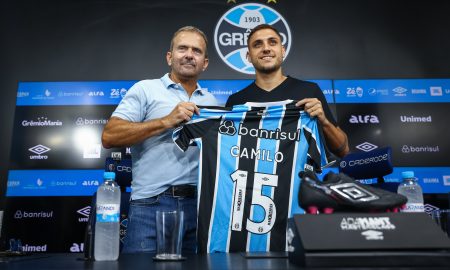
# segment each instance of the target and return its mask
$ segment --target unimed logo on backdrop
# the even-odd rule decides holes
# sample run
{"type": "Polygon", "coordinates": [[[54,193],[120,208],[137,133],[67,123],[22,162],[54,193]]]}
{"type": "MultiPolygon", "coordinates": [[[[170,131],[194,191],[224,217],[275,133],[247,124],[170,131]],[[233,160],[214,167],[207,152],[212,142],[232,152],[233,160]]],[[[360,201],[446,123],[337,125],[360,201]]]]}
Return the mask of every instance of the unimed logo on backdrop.
{"type": "Polygon", "coordinates": [[[47,250],[47,244],[41,245],[32,245],[26,244],[22,246],[22,251],[27,252],[46,252],[47,250]]]}
{"type": "Polygon", "coordinates": [[[290,28],[285,19],[275,10],[265,5],[253,3],[246,3],[234,7],[226,12],[219,20],[216,26],[214,34],[214,42],[216,50],[223,61],[231,68],[239,72],[247,74],[255,74],[254,66],[246,59],[247,49],[247,38],[252,28],[260,24],[267,24],[271,25],[279,31],[282,37],[282,43],[286,49],[285,58],[289,54],[292,41],[290,28]]]}

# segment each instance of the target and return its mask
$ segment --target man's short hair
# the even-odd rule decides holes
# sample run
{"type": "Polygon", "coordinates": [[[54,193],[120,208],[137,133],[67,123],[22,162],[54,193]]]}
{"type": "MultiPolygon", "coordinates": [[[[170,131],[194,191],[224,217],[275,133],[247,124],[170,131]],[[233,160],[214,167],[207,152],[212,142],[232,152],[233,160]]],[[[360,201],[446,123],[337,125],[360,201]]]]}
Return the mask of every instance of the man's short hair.
{"type": "Polygon", "coordinates": [[[247,38],[247,46],[250,46],[249,42],[253,34],[258,31],[265,29],[269,29],[275,32],[280,39],[281,41],[282,39],[282,37],[280,33],[277,29],[272,26],[268,24],[262,24],[258,25],[252,29],[247,38]]]}
{"type": "Polygon", "coordinates": [[[206,47],[205,48],[205,55],[206,59],[208,57],[208,53],[207,49],[208,45],[207,37],[205,33],[196,27],[192,26],[185,26],[179,29],[173,34],[170,45],[170,50],[172,53],[174,42],[175,37],[182,32],[193,32],[198,34],[204,39],[206,47]]]}

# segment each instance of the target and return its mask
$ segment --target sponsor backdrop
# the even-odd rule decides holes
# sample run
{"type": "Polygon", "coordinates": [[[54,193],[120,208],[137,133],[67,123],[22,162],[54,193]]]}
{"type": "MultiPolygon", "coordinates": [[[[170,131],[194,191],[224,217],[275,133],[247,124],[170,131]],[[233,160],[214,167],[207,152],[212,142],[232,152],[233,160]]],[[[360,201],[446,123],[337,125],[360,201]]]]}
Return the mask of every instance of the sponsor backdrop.
{"type": "MultiPolygon", "coordinates": [[[[120,149],[104,149],[101,145],[101,132],[111,113],[134,82],[73,82],[19,83],[10,166],[7,184],[7,209],[5,217],[6,231],[9,238],[21,238],[26,250],[38,252],[54,251],[81,251],[84,230],[90,210],[90,197],[101,182],[105,158],[110,156],[112,151],[124,151],[120,149]],[[49,239],[45,233],[36,235],[36,231],[52,233],[57,231],[58,237],[49,239]]],[[[450,135],[445,118],[450,112],[450,80],[361,80],[341,81],[323,80],[317,81],[335,111],[339,125],[348,133],[352,151],[369,151],[385,146],[392,146],[395,171],[385,179],[391,182],[399,182],[401,171],[411,169],[415,171],[425,193],[446,193],[450,191],[450,144],[447,139],[450,135]]],[[[248,84],[251,80],[202,80],[200,84],[216,95],[222,105],[228,96],[248,84]]]]}
{"type": "Polygon", "coordinates": [[[118,150],[125,154],[125,149],[103,149],[99,136],[111,113],[136,80],[118,80],[133,78],[160,77],[167,69],[163,56],[173,31],[184,24],[194,24],[203,29],[209,37],[210,66],[200,84],[217,97],[220,103],[224,104],[228,96],[251,83],[254,70],[246,59],[246,38],[251,28],[260,23],[269,23],[280,29],[287,51],[285,71],[294,77],[323,79],[314,81],[321,87],[340,125],[348,134],[352,151],[368,151],[385,146],[392,146],[395,171],[386,177],[386,181],[399,182],[402,170],[415,170],[424,191],[431,196],[450,192],[450,143],[447,139],[450,132],[444,117],[450,113],[450,79],[404,79],[344,80],[348,78],[390,78],[423,77],[423,66],[429,66],[429,74],[436,76],[449,76],[439,72],[448,62],[435,46],[448,47],[448,38],[439,34],[439,43],[428,39],[396,40],[405,32],[405,27],[393,28],[389,25],[412,24],[417,37],[425,30],[427,39],[433,37],[425,27],[414,27],[423,24],[434,25],[441,10],[414,6],[408,1],[408,7],[433,15],[433,20],[399,20],[396,8],[386,10],[386,6],[398,5],[402,11],[405,5],[379,1],[374,5],[351,1],[344,7],[341,3],[318,1],[237,1],[215,0],[187,3],[171,0],[161,4],[128,3],[130,10],[112,2],[108,7],[80,1],[79,10],[62,8],[57,0],[52,7],[30,6],[29,12],[17,6],[5,18],[23,13],[31,22],[40,7],[47,14],[57,14],[59,28],[43,20],[34,21],[33,42],[28,42],[27,37],[18,38],[26,26],[20,24],[12,28],[11,39],[21,53],[13,62],[14,54],[6,56],[11,68],[5,68],[4,77],[24,69],[33,75],[14,77],[19,81],[40,81],[36,82],[21,82],[14,86],[8,85],[16,94],[15,116],[12,122],[12,132],[9,165],[4,167],[5,175],[1,180],[6,195],[2,239],[20,238],[25,251],[40,252],[82,252],[84,232],[90,211],[91,197],[101,182],[105,159],[118,150]],[[368,14],[384,15],[384,20],[366,20],[368,14]],[[441,61],[428,64],[424,59],[432,58],[435,51],[441,61]],[[324,24],[327,18],[335,18],[333,14],[346,19],[334,20],[329,24],[324,24]],[[423,62],[410,58],[410,54],[421,55],[423,62]],[[70,11],[72,16],[60,15],[59,10],[70,11]],[[58,43],[61,36],[69,38],[66,43],[58,43]],[[174,13],[170,21],[165,17],[168,11],[174,13]],[[381,56],[373,47],[385,49],[381,56]],[[386,23],[388,29],[384,26],[372,25],[379,22],[386,23]],[[381,57],[367,56],[367,50],[381,57]],[[103,65],[91,61],[94,55],[103,65]],[[354,23],[358,18],[362,19],[358,28],[354,23]],[[46,31],[47,24],[52,26],[53,31],[46,31]],[[400,45],[409,47],[405,54],[400,45]],[[79,23],[77,17],[89,18],[79,23]],[[103,20],[106,13],[115,15],[103,20]],[[128,18],[134,18],[139,28],[128,18]],[[391,47],[387,41],[394,41],[391,47]]]}

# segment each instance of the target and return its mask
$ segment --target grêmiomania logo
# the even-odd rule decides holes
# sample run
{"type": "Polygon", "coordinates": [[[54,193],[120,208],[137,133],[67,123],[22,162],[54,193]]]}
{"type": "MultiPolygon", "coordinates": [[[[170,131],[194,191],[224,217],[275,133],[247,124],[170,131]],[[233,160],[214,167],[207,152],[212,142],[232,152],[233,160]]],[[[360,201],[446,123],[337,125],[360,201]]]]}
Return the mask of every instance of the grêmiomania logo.
{"type": "Polygon", "coordinates": [[[291,47],[292,41],[290,28],[285,19],[275,10],[270,7],[261,4],[253,3],[246,3],[234,7],[227,11],[219,20],[216,26],[214,34],[214,42],[216,50],[223,61],[231,68],[239,72],[247,74],[254,74],[255,72],[253,65],[247,61],[246,57],[247,51],[247,38],[252,28],[260,24],[269,24],[276,28],[280,33],[282,37],[282,43],[285,47],[286,51],[285,57],[287,57],[291,47]]]}

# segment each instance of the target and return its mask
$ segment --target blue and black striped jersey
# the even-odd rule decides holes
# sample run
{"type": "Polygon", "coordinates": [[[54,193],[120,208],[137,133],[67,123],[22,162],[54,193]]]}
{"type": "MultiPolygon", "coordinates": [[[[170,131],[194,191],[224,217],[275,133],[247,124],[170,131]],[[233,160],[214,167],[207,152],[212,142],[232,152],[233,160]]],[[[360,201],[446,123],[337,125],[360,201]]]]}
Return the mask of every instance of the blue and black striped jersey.
{"type": "Polygon", "coordinates": [[[175,142],[182,150],[186,150],[190,145],[195,144],[201,148],[199,172],[198,195],[198,252],[285,251],[287,247],[286,240],[287,218],[296,213],[304,213],[298,205],[298,195],[300,183],[298,172],[304,170],[305,166],[320,172],[321,166],[328,163],[326,150],[316,119],[310,117],[290,100],[284,102],[256,103],[234,106],[231,111],[224,108],[202,108],[199,115],[194,115],[192,120],[174,131],[173,138],[175,142]]]}

